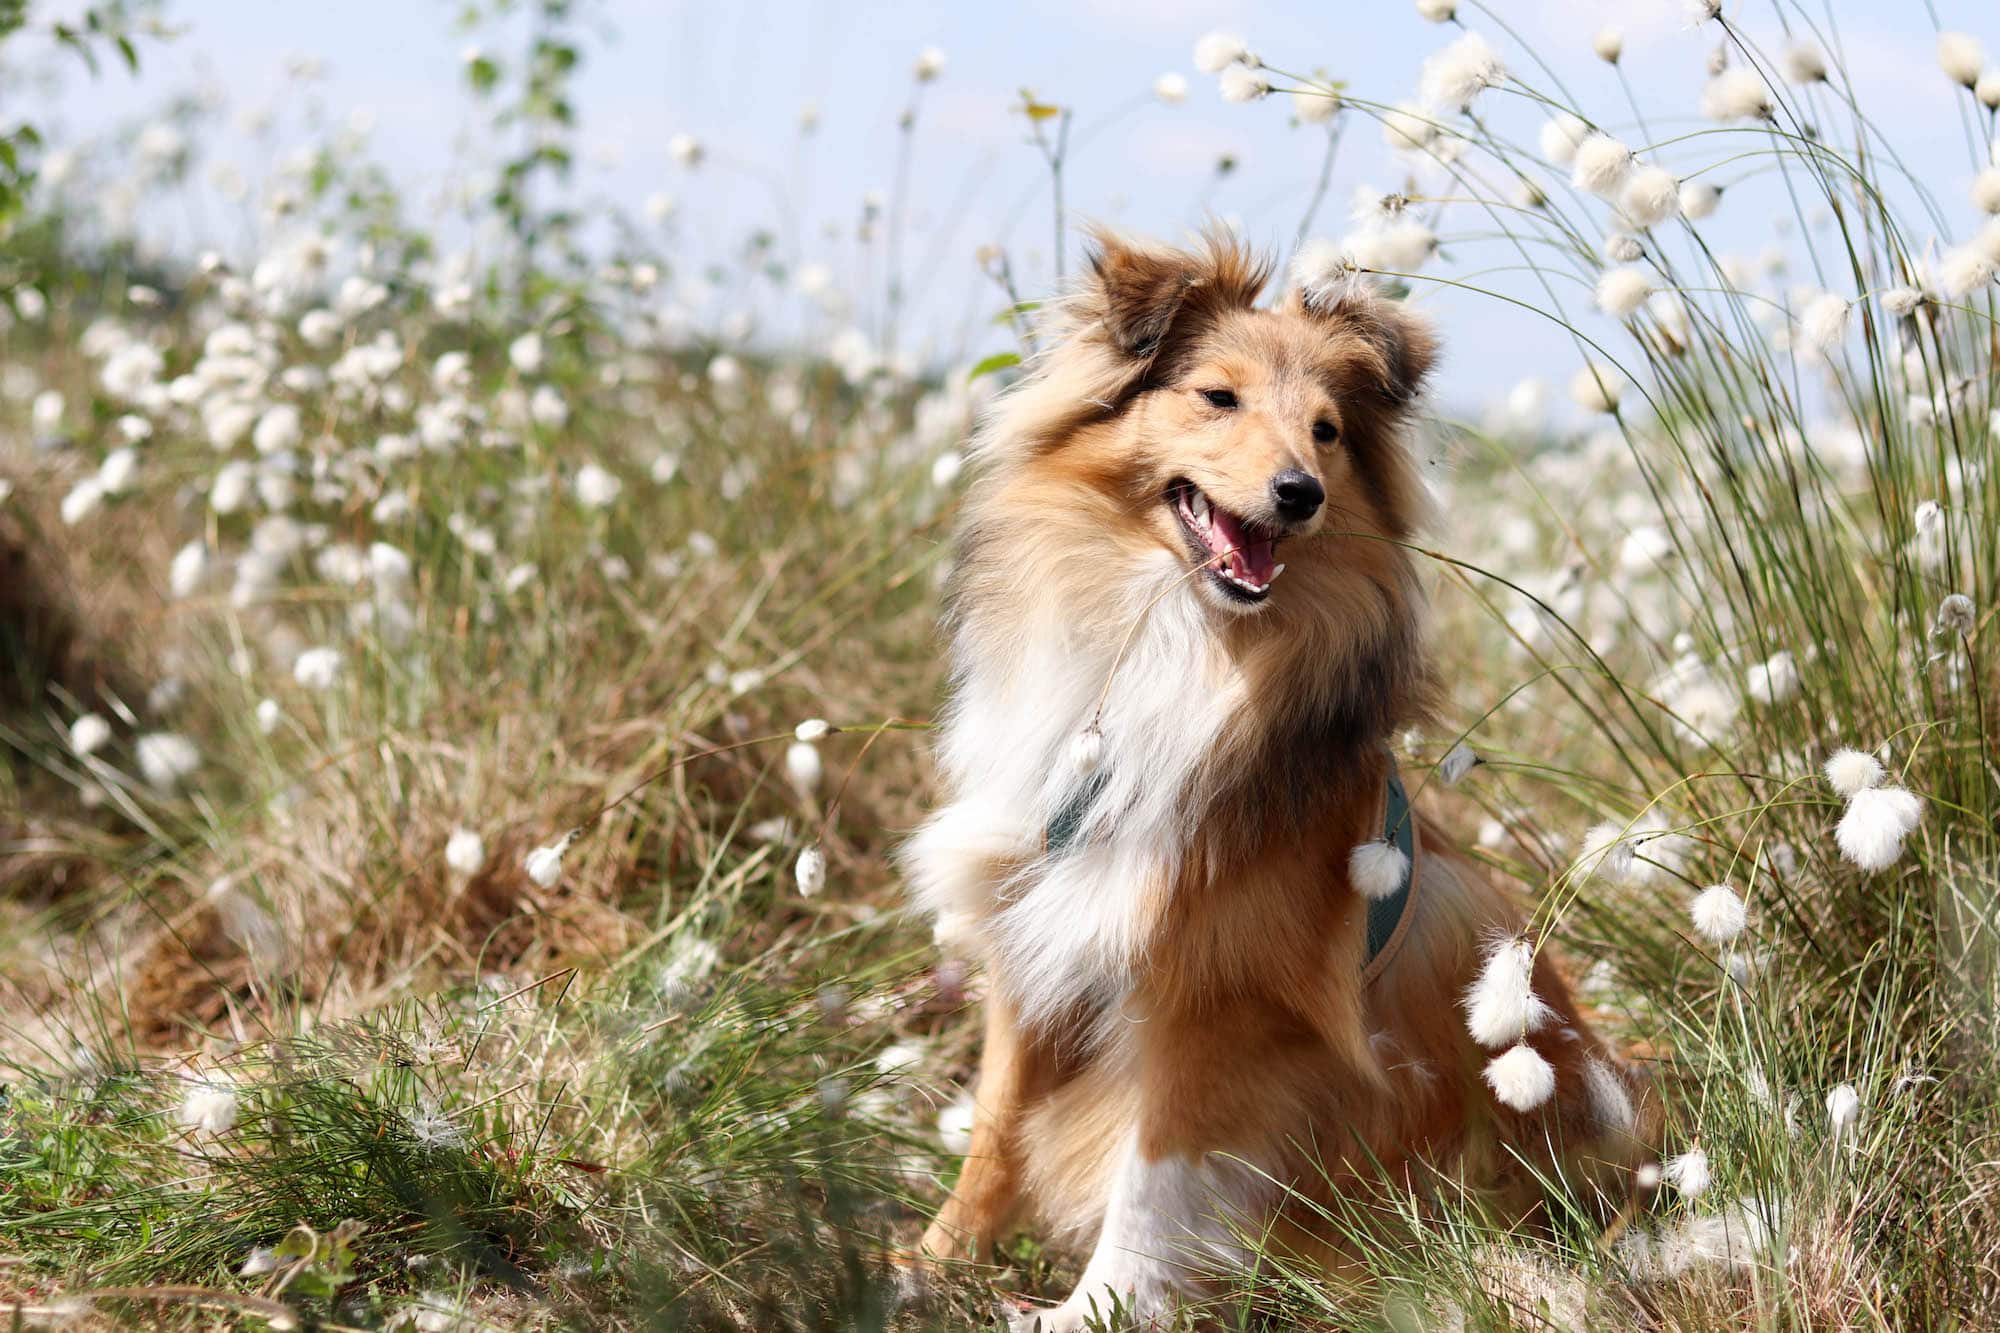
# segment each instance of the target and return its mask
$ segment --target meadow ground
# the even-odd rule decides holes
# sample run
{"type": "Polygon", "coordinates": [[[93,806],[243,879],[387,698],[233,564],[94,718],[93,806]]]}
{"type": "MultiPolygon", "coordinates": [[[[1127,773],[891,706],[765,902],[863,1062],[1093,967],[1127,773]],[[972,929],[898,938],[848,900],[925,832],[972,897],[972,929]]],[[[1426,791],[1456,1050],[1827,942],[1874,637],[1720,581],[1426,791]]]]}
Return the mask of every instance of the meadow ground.
{"type": "MultiPolygon", "coordinates": [[[[791,346],[689,324],[670,297],[671,239],[630,233],[611,255],[584,253],[560,214],[505,186],[562,172],[533,151],[487,200],[502,240],[483,255],[440,255],[366,167],[323,144],[260,187],[265,241],[243,256],[152,257],[78,222],[100,189],[163,187],[176,146],[141,140],[121,159],[39,161],[0,269],[0,1308],[19,1321],[374,1327],[925,1328],[982,1323],[998,1295],[1061,1296],[1077,1260],[1018,1237],[997,1269],[948,1273],[915,1295],[892,1262],[948,1184],[967,1133],[981,976],[907,913],[888,855],[927,802],[926,722],[943,692],[935,616],[971,426],[1014,367],[900,365],[858,305],[791,346]]],[[[1536,941],[1568,958],[1608,1029],[1660,1088],[1668,1140],[1644,1209],[1604,1233],[1551,1180],[1545,1225],[1514,1230],[1441,1182],[1425,1205],[1387,1193],[1332,1221],[1368,1237],[1366,1272],[1339,1283],[1264,1260],[1224,1282],[1212,1314],[1229,1327],[1982,1327],[2000,1310],[1996,928],[1996,469],[1997,74],[1968,37],[1942,38],[1939,76],[1961,85],[1978,171],[1970,203],[1904,181],[1810,14],[1780,3],[1770,23],[1711,16],[1717,64],[1691,84],[1710,129],[1654,138],[1615,109],[1574,107],[1477,14],[1448,18],[1416,103],[1303,78],[1215,33],[1194,54],[1243,114],[1291,114],[1306,133],[1386,133],[1408,176],[1362,197],[1342,238],[1297,248],[1291,281],[1367,272],[1410,299],[1514,265],[1576,331],[1582,428],[1547,424],[1533,384],[1484,412],[1438,408],[1424,430],[1445,522],[1425,542],[1450,700],[1445,726],[1398,742],[1419,797],[1535,906],[1536,941]],[[1762,189],[1793,212],[1789,257],[1746,259],[1709,244],[1709,219],[1762,189]]],[[[548,35],[517,67],[467,65],[473,93],[549,118],[577,56],[548,35]]],[[[779,255],[754,248],[713,286],[842,307],[779,255]]],[[[1000,316],[1023,295],[1005,254],[984,254],[1000,316]]],[[[1024,125],[1054,136],[1067,110],[1024,103],[1024,125]]]]}

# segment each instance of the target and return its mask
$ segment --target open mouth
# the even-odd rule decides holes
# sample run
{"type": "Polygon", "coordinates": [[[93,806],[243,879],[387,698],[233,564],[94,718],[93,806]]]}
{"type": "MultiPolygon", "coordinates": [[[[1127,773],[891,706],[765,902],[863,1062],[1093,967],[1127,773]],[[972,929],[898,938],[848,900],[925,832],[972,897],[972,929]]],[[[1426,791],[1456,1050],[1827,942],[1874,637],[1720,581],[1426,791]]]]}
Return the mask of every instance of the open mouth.
{"type": "Polygon", "coordinates": [[[1204,565],[1215,586],[1226,596],[1240,603],[1256,604],[1268,597],[1272,583],[1285,567],[1274,560],[1279,537],[1271,531],[1213,504],[1192,482],[1179,478],[1168,487],[1165,497],[1187,536],[1193,558],[1204,565]]]}

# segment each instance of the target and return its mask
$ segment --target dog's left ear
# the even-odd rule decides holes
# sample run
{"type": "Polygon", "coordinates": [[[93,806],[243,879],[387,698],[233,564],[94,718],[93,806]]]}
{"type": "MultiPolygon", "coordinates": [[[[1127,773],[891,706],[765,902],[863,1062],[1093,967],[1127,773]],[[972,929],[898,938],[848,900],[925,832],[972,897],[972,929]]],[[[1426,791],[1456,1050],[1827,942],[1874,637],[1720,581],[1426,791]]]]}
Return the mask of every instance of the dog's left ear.
{"type": "Polygon", "coordinates": [[[1176,342],[1182,342],[1223,311],[1252,308],[1268,278],[1269,268],[1232,237],[1215,230],[1206,234],[1198,247],[1186,250],[1145,244],[1098,227],[1090,233],[1089,274],[1079,292],[1079,324],[1095,324],[1110,347],[1136,363],[1153,363],[1176,342]]]}
{"type": "Polygon", "coordinates": [[[1408,308],[1406,302],[1386,296],[1356,276],[1330,290],[1305,291],[1295,288],[1286,299],[1291,310],[1327,325],[1330,331],[1347,336],[1371,353],[1369,371],[1384,405],[1397,413],[1411,406],[1420,395],[1438,359],[1439,342],[1428,321],[1408,308]]]}

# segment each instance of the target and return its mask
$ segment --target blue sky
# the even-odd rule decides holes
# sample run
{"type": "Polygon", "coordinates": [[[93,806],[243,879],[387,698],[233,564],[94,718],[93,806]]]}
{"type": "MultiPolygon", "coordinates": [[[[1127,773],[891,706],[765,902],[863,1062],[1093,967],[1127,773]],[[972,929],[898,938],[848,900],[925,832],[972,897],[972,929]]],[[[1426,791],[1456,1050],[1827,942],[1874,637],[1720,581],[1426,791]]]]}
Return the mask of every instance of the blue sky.
{"type": "MultiPolygon", "coordinates": [[[[1069,214],[1174,237],[1210,212],[1234,218],[1254,241],[1282,246],[1299,222],[1324,142],[1276,102],[1229,106],[1191,65],[1191,43],[1210,28],[1237,30],[1273,64],[1345,78],[1358,94],[1390,102],[1411,95],[1421,59],[1454,34],[1418,18],[1408,0],[1142,0],[1020,0],[1012,4],[734,0],[730,3],[584,1],[591,30],[582,77],[579,197],[640,213],[646,196],[664,190],[680,202],[680,256],[720,254],[786,202],[800,261],[825,263],[851,282],[858,274],[850,233],[864,192],[891,190],[898,114],[910,99],[910,63],[926,45],[944,50],[949,66],[925,92],[914,150],[907,269],[914,283],[912,331],[934,356],[965,356],[1001,299],[977,274],[972,253],[983,242],[1007,243],[1031,291],[1047,284],[1052,228],[1045,173],[1013,108],[1023,87],[1076,111],[1079,130],[1100,124],[1069,164],[1069,214]],[[666,142],[677,131],[697,135],[711,155],[693,174],[670,161],[666,142]],[[1189,77],[1187,103],[1167,108],[1145,97],[1156,76],[1172,69],[1189,77]],[[822,128],[802,150],[796,122],[805,104],[819,108],[822,128]],[[1214,163],[1227,152],[1242,165],[1217,185],[1214,163]]],[[[268,108],[279,116],[278,142],[311,114],[336,124],[358,110],[370,125],[369,150],[419,197],[481,159],[484,147],[459,74],[459,52],[473,37],[454,26],[455,4],[355,0],[327,6],[252,0],[199,0],[168,10],[185,35],[149,50],[142,76],[68,77],[46,111],[59,141],[113,133],[144,118],[176,91],[219,88],[233,109],[268,108]],[[322,58],[327,77],[304,92],[284,74],[292,54],[322,58]]],[[[1657,138],[1690,129],[1712,35],[1688,30],[1680,0],[1494,0],[1494,9],[1601,120],[1630,122],[1615,74],[1590,54],[1590,35],[1609,18],[1627,32],[1625,66],[1657,138]]],[[[1862,97],[1924,178],[1960,212],[1972,166],[1952,94],[1933,61],[1934,27],[1920,0],[1807,0],[1815,16],[1832,5],[1862,97]]],[[[1527,315],[1477,297],[1428,294],[1447,332],[1446,397],[1469,402],[1537,371],[1560,381],[1575,364],[1568,341],[1527,315]]],[[[1351,126],[1319,233],[1338,234],[1355,185],[1397,186],[1403,178],[1371,122],[1351,126]]],[[[162,245],[251,244],[249,228],[209,203],[141,222],[162,245]]],[[[2000,15],[1989,0],[1935,0],[1942,24],[1975,32],[2000,51],[2000,15]]],[[[1770,241],[1777,203],[1733,207],[1726,240],[1752,253],[1770,241]]],[[[270,154],[230,128],[205,147],[253,175],[270,154]]],[[[1525,70],[1532,65],[1496,22],[1467,3],[1464,17],[1525,70]]],[[[1771,0],[1731,1],[1750,31],[1774,32],[1771,0]]],[[[1506,107],[1530,136],[1535,116],[1506,107]]],[[[483,37],[503,57],[506,34],[483,37]]]]}

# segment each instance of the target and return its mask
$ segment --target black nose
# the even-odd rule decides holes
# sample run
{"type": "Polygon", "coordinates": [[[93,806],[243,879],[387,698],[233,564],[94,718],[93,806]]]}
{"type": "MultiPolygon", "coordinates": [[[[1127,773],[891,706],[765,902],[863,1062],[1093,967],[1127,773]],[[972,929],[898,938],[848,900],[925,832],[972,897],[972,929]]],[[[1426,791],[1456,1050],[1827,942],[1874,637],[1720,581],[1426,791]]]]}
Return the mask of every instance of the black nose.
{"type": "Polygon", "coordinates": [[[1321,482],[1299,469],[1287,469],[1272,477],[1271,488],[1278,513],[1287,520],[1301,522],[1311,518],[1324,503],[1325,493],[1321,482]]]}

